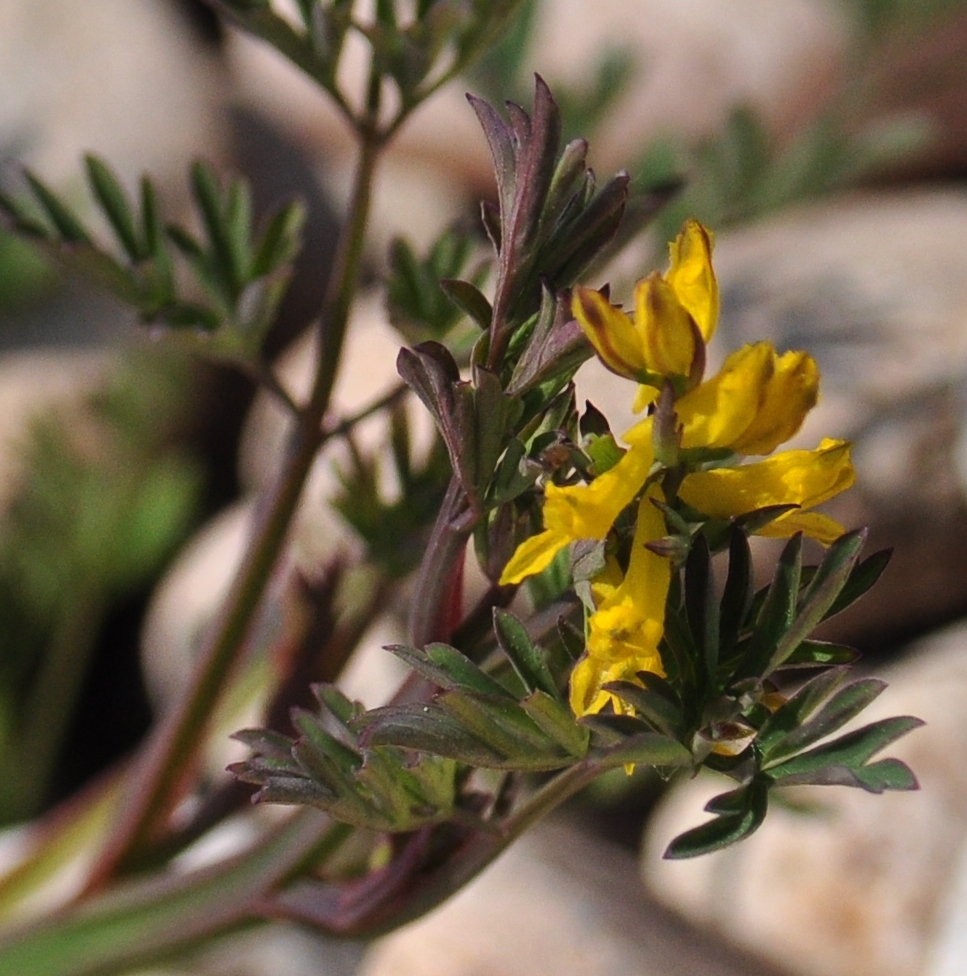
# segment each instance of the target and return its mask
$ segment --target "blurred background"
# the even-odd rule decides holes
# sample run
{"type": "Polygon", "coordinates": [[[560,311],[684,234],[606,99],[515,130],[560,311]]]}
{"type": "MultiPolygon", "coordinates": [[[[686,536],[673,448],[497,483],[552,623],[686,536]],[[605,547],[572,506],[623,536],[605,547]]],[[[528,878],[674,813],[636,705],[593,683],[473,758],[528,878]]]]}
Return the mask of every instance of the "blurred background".
{"type": "MultiPolygon", "coordinates": [[[[859,484],[833,513],[848,525],[869,524],[871,549],[895,547],[894,561],[876,589],[823,635],[859,647],[865,668],[889,678],[880,713],[913,713],[929,723],[896,750],[921,777],[922,792],[881,797],[804,789],[739,848],[692,863],[660,862],[668,837],[702,818],[701,806],[719,787],[700,780],[671,788],[644,775],[605,781],[444,909],[366,952],[338,953],[304,933],[288,933],[282,974],[359,971],[372,976],[569,973],[951,976],[967,972],[967,778],[957,749],[967,730],[967,21],[963,0],[529,0],[497,50],[421,110],[394,143],[380,175],[356,351],[350,350],[343,403],[363,402],[392,382],[395,338],[379,302],[390,243],[401,232],[421,251],[452,223],[476,226],[479,199],[494,194],[487,148],[463,92],[530,105],[534,70],[546,78],[562,108],[566,137],[586,136],[599,175],[627,167],[637,193],[681,182],[681,190],[646,233],[631,241],[607,272],[615,294],[627,296],[636,278],[665,262],[665,245],[688,215],[714,227],[722,301],[719,349],[764,337],[815,354],[824,377],[822,400],[799,439],[811,445],[824,435],[853,439],[859,484]]],[[[277,455],[282,422],[244,377],[159,342],[106,294],[57,270],[31,247],[0,230],[0,822],[11,825],[41,814],[131,750],[190,664],[192,648],[237,559],[250,499],[277,455]]],[[[4,0],[0,5],[0,190],[16,193],[26,164],[91,220],[81,159],[90,150],[107,158],[129,188],[150,171],[174,216],[187,207],[187,164],[199,157],[250,179],[257,213],[296,193],[309,205],[305,251],[269,346],[296,387],[305,355],[296,342],[320,303],[346,186],[351,144],[337,114],[293,67],[216,19],[202,0],[4,0]]],[[[609,375],[589,363],[579,388],[623,430],[627,395],[609,375]]],[[[185,972],[255,975],[267,965],[251,944],[239,954],[203,954],[185,972]]],[[[391,679],[377,652],[351,679],[371,704],[391,679]]],[[[302,559],[333,526],[333,518],[308,512],[300,522],[302,559]]]]}

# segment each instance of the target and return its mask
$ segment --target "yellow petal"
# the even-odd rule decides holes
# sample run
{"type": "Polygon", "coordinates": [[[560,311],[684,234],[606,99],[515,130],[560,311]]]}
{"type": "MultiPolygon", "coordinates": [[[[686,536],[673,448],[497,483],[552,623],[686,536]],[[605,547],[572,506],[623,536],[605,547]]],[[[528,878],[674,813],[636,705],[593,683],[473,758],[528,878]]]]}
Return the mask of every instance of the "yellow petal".
{"type": "Polygon", "coordinates": [[[635,325],[638,331],[647,369],[663,376],[689,376],[696,351],[692,317],[678,300],[675,292],[669,284],[656,273],[638,282],[635,291],[635,325]]]}
{"type": "Polygon", "coordinates": [[[600,359],[612,371],[625,378],[636,379],[644,371],[645,363],[640,337],[628,315],[612,306],[598,291],[577,287],[572,298],[572,312],[600,359]]]}
{"type": "Polygon", "coordinates": [[[775,360],[773,373],[765,389],[765,395],[757,415],[747,429],[731,446],[736,452],[748,455],[767,455],[798,432],[807,414],[818,401],[820,372],[815,361],[808,353],[789,351],[775,360]]]}
{"type": "Polygon", "coordinates": [[[719,291],[711,260],[711,254],[714,241],[712,233],[695,220],[688,220],[674,242],[670,244],[671,267],[664,278],[673,289],[680,304],[692,315],[706,343],[712,336],[717,324],[719,313],[719,291]]]}
{"type": "Polygon", "coordinates": [[[621,583],[623,579],[621,568],[615,558],[609,555],[606,559],[605,570],[592,581],[591,588],[595,604],[599,606],[606,601],[612,598],[614,593],[621,583]]]}
{"type": "Polygon", "coordinates": [[[644,544],[665,535],[664,516],[650,501],[650,497],[659,497],[659,490],[653,487],[640,504],[628,570],[619,586],[594,587],[595,597],[601,599],[598,608],[588,619],[589,631],[586,656],[576,667],[571,679],[571,705],[577,715],[599,711],[612,696],[601,690],[601,684],[615,680],[635,680],[636,672],[645,670],[664,675],[658,646],[663,634],[665,610],[671,574],[670,561],[648,550],[644,544]]]}
{"type": "Polygon", "coordinates": [[[597,660],[585,655],[577,663],[571,673],[569,699],[572,711],[578,718],[598,712],[606,705],[611,696],[601,690],[601,685],[613,679],[605,675],[608,666],[597,660]]]}
{"type": "Polygon", "coordinates": [[[728,357],[719,373],[682,397],[676,404],[676,411],[683,426],[682,446],[686,448],[708,447],[713,448],[730,448],[752,425],[762,406],[773,370],[775,357],[773,347],[766,341],[738,349],[728,357]]]}
{"type": "Polygon", "coordinates": [[[632,409],[633,413],[638,414],[657,399],[660,393],[660,390],[652,386],[641,384],[638,386],[632,409]]]}
{"type": "Polygon", "coordinates": [[[652,487],[640,503],[628,569],[619,591],[623,591],[631,597],[634,605],[643,618],[657,621],[657,632],[653,650],[657,655],[657,643],[662,635],[667,595],[671,576],[671,564],[669,559],[658,555],[646,547],[646,543],[657,540],[667,533],[663,513],[652,503],[651,498],[660,498],[659,488],[652,487]]]}
{"type": "MultiPolygon", "coordinates": [[[[599,712],[613,697],[610,693],[602,690],[602,685],[610,682],[623,680],[636,681],[636,672],[641,671],[654,671],[664,677],[659,661],[657,668],[650,666],[658,659],[654,658],[638,659],[633,657],[623,661],[607,662],[588,655],[579,660],[572,672],[570,680],[570,694],[569,698],[572,711],[578,717],[599,712]]],[[[618,704],[615,699],[616,709],[618,704]]]]}
{"type": "Polygon", "coordinates": [[[646,447],[650,450],[653,443],[653,436],[654,416],[649,416],[641,420],[628,430],[622,434],[622,440],[631,446],[640,448],[646,447]]]}
{"type": "Polygon", "coordinates": [[[807,509],[818,505],[851,486],[855,477],[849,455],[850,445],[842,441],[824,440],[815,451],[786,451],[762,461],[733,468],[721,468],[687,475],[680,486],[679,495],[685,502],[710,517],[726,519],[772,505],[795,504],[807,509]]]}
{"type": "Polygon", "coordinates": [[[572,540],[552,530],[546,530],[525,540],[518,547],[504,569],[499,581],[499,585],[509,585],[519,583],[526,577],[537,574],[549,566],[558,552],[572,540]]]}
{"type": "Polygon", "coordinates": [[[635,497],[646,481],[654,460],[650,438],[647,443],[631,447],[617,464],[589,484],[564,487],[548,485],[545,492],[544,515],[545,526],[569,541],[579,539],[602,539],[607,535],[619,514],[635,497]]]}
{"type": "Polygon", "coordinates": [[[759,530],[757,534],[773,538],[787,538],[800,531],[827,547],[845,533],[845,528],[835,520],[819,512],[794,510],[783,516],[759,530]]]}

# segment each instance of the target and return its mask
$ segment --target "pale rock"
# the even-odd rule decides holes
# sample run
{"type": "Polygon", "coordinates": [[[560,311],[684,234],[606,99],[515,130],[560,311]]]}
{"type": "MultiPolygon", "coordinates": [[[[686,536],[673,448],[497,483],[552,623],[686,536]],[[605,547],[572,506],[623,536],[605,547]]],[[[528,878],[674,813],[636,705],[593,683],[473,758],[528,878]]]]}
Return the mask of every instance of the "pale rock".
{"type": "MultiPolygon", "coordinates": [[[[967,775],[957,744],[963,740],[963,701],[967,691],[967,625],[962,624],[918,643],[907,660],[884,675],[891,686],[859,719],[857,725],[894,715],[913,714],[928,723],[890,746],[882,755],[894,755],[908,763],[920,779],[920,792],[875,795],[840,787],[800,787],[786,794],[802,807],[797,811],[774,802],[763,826],[752,837],[725,851],[687,861],[662,861],[661,854],[673,836],[709,818],[701,809],[714,794],[730,789],[731,780],[708,776],[681,785],[668,795],[649,824],[643,858],[644,880],[658,898],[693,922],[709,926],[747,950],[756,951],[796,976],[929,976],[936,942],[947,917],[966,908],[949,900],[967,842],[967,775]]],[[[967,956],[961,944],[958,966],[949,973],[967,971],[967,956]]]]}
{"type": "MultiPolygon", "coordinates": [[[[149,697],[159,712],[180,694],[194,668],[202,639],[227,595],[251,535],[255,505],[251,496],[219,514],[198,532],[173,563],[153,593],[142,630],[141,647],[142,666],[149,697]]],[[[406,675],[403,665],[382,647],[405,639],[399,620],[389,615],[376,620],[339,679],[340,688],[351,698],[372,707],[385,703],[406,675]]],[[[294,586],[297,572],[314,568],[299,565],[297,548],[290,547],[273,576],[263,611],[256,621],[247,666],[259,668],[259,652],[292,640],[303,624],[304,613],[294,586]]],[[[219,744],[210,757],[209,768],[217,771],[249,754],[247,746],[225,740],[225,736],[239,727],[260,724],[262,700],[258,694],[248,693],[219,714],[220,733],[213,737],[219,744]]],[[[333,519],[329,523],[329,551],[334,552],[340,538],[349,545],[346,529],[333,519]]],[[[317,529],[324,512],[315,513],[316,543],[323,534],[317,529]]]]}
{"type": "Polygon", "coordinates": [[[231,934],[216,940],[185,958],[165,965],[130,972],[125,976],[354,976],[364,949],[359,943],[344,940],[328,939],[293,925],[273,924],[231,934]]]}
{"type": "Polygon", "coordinates": [[[157,709],[170,702],[183,686],[194,662],[198,645],[215,611],[226,595],[251,533],[253,502],[248,500],[236,504],[222,512],[196,533],[178,555],[154,590],[144,620],[141,642],[142,666],[148,694],[157,709]]]}
{"type": "Polygon", "coordinates": [[[962,555],[967,541],[967,481],[964,477],[967,436],[967,193],[954,187],[856,195],[798,208],[771,219],[721,236],[715,259],[722,286],[722,322],[715,344],[723,350],[768,337],[781,349],[806,349],[816,357],[823,375],[821,400],[793,444],[812,447],[824,436],[853,440],[858,484],[827,507],[845,526],[870,525],[870,549],[894,546],[894,560],[878,587],[837,623],[837,635],[851,641],[871,637],[896,643],[897,635],[958,614],[967,601],[962,555]]]}
{"type": "Polygon", "coordinates": [[[183,185],[186,162],[201,154],[219,155],[222,139],[216,111],[224,97],[223,73],[177,18],[173,5],[151,0],[5,0],[0,6],[0,129],[0,154],[13,153],[56,189],[78,188],[84,152],[93,151],[105,156],[130,186],[147,169],[165,181],[183,185]]]}

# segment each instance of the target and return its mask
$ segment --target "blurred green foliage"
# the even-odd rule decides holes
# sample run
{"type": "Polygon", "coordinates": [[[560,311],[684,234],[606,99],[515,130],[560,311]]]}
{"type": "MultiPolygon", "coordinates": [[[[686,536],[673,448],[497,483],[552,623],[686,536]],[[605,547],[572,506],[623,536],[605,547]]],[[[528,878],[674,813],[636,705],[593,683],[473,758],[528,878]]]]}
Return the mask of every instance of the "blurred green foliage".
{"type": "Polygon", "coordinates": [[[123,352],[84,402],[49,408],[32,419],[19,446],[21,469],[0,525],[0,629],[4,643],[0,666],[0,823],[33,815],[43,806],[62,744],[105,615],[111,606],[150,582],[192,526],[201,487],[200,467],[172,439],[186,404],[191,374],[186,358],[152,348],[123,352]]]}

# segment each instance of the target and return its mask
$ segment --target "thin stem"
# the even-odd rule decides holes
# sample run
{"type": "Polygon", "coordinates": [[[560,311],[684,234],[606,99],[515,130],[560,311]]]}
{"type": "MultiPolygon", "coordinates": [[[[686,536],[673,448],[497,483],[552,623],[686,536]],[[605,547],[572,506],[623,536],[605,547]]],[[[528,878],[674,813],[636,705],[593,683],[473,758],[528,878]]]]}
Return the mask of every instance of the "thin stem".
{"type": "Polygon", "coordinates": [[[18,783],[19,815],[33,816],[45,798],[64,733],[71,718],[96,641],[103,610],[99,600],[91,594],[83,584],[78,583],[79,591],[61,608],[28,702],[22,730],[22,744],[17,760],[25,774],[18,783]]]}
{"type": "Polygon", "coordinates": [[[409,392],[409,388],[405,383],[400,383],[391,390],[354,414],[344,419],[334,426],[324,430],[320,442],[325,443],[333,439],[346,436],[361,422],[393,405],[409,392]]]}
{"type": "Polygon", "coordinates": [[[377,138],[362,133],[353,193],[320,318],[319,362],[311,397],[299,416],[278,478],[257,509],[254,535],[218,618],[210,629],[193,679],[176,706],[158,723],[133,774],[127,806],[120,813],[116,832],[93,872],[87,891],[100,886],[120,869],[134,866],[137,850],[145,844],[177,800],[183,780],[201,748],[208,722],[229,674],[239,657],[268,581],[280,555],[305,482],[321,441],[322,421],[327,412],[342,353],[352,301],[358,281],[375,168],[381,144],[377,138]]]}
{"type": "Polygon", "coordinates": [[[286,410],[292,417],[299,417],[300,407],[282,383],[270,364],[261,359],[255,366],[253,371],[254,377],[286,410]]]}
{"type": "Polygon", "coordinates": [[[457,562],[462,559],[466,541],[473,529],[476,515],[470,508],[462,487],[457,477],[453,475],[449,485],[425,551],[417,578],[409,623],[409,637],[414,646],[421,647],[435,640],[446,640],[451,635],[440,632],[441,624],[445,617],[457,562]]]}
{"type": "Polygon", "coordinates": [[[356,937],[375,937],[396,929],[434,909],[473,879],[534,824],[599,776],[604,770],[592,761],[585,759],[555,776],[527,798],[493,830],[474,831],[473,836],[455,850],[431,874],[421,876],[410,897],[401,903],[394,904],[392,914],[388,915],[377,908],[369,917],[350,918],[346,925],[336,915],[327,927],[325,918],[320,917],[315,920],[334,934],[356,937]]]}
{"type": "Polygon", "coordinates": [[[335,72],[331,63],[319,57],[304,37],[266,5],[247,10],[225,0],[207,0],[210,6],[224,14],[247,31],[281,53],[323,88],[332,99],[347,122],[355,128],[358,124],[355,114],[335,82],[335,72]]]}
{"type": "Polygon", "coordinates": [[[133,884],[48,919],[28,931],[12,934],[0,943],[0,972],[30,976],[106,976],[157,961],[158,956],[189,947],[200,940],[260,920],[259,903],[271,890],[337,851],[352,833],[352,827],[333,822],[314,809],[303,809],[263,838],[256,847],[222,863],[185,875],[167,876],[133,884]]]}

